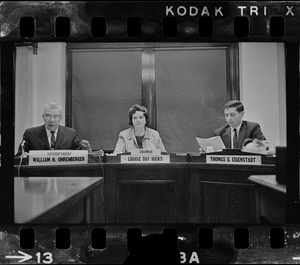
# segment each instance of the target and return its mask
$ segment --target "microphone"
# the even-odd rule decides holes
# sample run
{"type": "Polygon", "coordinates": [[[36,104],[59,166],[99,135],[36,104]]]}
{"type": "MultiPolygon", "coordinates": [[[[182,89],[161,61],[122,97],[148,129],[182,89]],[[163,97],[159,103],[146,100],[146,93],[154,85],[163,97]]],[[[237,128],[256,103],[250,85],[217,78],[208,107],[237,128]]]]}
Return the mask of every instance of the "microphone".
{"type": "Polygon", "coordinates": [[[24,139],[21,144],[22,152],[20,162],[18,168],[18,177],[20,177],[20,169],[24,155],[25,152],[24,147],[26,141],[24,139]]]}
{"type": "Polygon", "coordinates": [[[24,147],[26,141],[24,139],[21,144],[22,152],[22,157],[24,153],[25,152],[24,147]]]}

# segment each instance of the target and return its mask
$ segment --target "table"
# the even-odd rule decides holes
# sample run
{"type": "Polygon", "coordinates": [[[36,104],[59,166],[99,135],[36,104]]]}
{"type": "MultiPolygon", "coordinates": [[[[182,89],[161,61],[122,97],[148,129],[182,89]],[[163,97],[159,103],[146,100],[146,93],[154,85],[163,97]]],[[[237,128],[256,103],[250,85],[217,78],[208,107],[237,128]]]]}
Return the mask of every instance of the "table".
{"type": "Polygon", "coordinates": [[[15,223],[73,223],[96,223],[105,221],[105,214],[102,201],[103,177],[38,177],[14,177],[14,184],[15,223]]]}
{"type": "Polygon", "coordinates": [[[278,183],[276,180],[276,175],[253,175],[249,177],[249,181],[255,183],[256,187],[259,197],[259,217],[261,223],[276,224],[285,224],[286,222],[285,216],[286,202],[286,186],[278,183]]]}
{"type": "Polygon", "coordinates": [[[105,164],[104,187],[107,209],[107,219],[109,223],[204,223],[259,223],[258,212],[259,208],[258,193],[253,183],[248,180],[249,175],[255,175],[275,174],[275,159],[264,157],[265,164],[259,165],[231,165],[211,164],[205,163],[205,156],[189,156],[184,159],[180,156],[176,162],[176,157],[171,158],[171,164],[121,164],[115,159],[109,157],[105,164]]]}
{"type": "MultiPolygon", "coordinates": [[[[270,175],[275,174],[275,158],[264,158],[263,165],[247,165],[209,164],[205,162],[205,156],[171,156],[171,163],[165,164],[121,164],[119,157],[107,157],[105,162],[82,165],[62,166],[48,166],[32,167],[25,165],[20,170],[22,176],[28,174],[39,176],[44,173],[51,177],[59,174],[63,176],[75,176],[80,175],[95,177],[103,177],[105,209],[106,208],[105,223],[114,224],[173,223],[194,223],[198,224],[227,223],[259,223],[259,194],[254,183],[247,179],[252,175],[270,175]]],[[[17,171],[17,166],[15,166],[15,174],[17,171]]]]}

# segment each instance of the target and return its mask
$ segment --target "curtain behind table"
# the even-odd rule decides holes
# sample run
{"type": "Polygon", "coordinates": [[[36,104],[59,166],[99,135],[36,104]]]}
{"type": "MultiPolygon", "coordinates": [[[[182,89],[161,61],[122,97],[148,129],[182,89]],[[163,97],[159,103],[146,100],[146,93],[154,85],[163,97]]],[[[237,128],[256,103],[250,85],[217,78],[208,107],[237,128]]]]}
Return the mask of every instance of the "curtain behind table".
{"type": "Polygon", "coordinates": [[[151,127],[158,130],[168,152],[199,152],[199,147],[194,137],[210,137],[215,129],[224,124],[223,105],[227,100],[239,98],[238,57],[236,45],[229,44],[221,46],[211,45],[204,45],[200,47],[176,47],[160,45],[146,48],[142,46],[110,49],[91,45],[82,48],[83,45],[73,45],[70,49],[69,72],[67,100],[68,104],[68,124],[77,130],[80,137],[90,141],[94,149],[114,149],[119,132],[128,127],[128,108],[136,103],[143,104],[151,110],[151,127]]]}
{"type": "Polygon", "coordinates": [[[76,129],[80,137],[89,140],[93,149],[114,149],[118,135],[120,131],[129,127],[128,120],[128,111],[129,107],[136,103],[140,104],[141,98],[141,51],[94,51],[83,51],[73,52],[72,57],[72,127],[76,129]]]}
{"type": "Polygon", "coordinates": [[[208,137],[212,136],[214,130],[225,123],[223,111],[223,106],[226,101],[226,53],[225,49],[216,50],[199,49],[195,50],[157,50],[155,55],[156,61],[157,120],[157,129],[158,129],[168,152],[199,152],[199,147],[194,137],[208,137]]]}

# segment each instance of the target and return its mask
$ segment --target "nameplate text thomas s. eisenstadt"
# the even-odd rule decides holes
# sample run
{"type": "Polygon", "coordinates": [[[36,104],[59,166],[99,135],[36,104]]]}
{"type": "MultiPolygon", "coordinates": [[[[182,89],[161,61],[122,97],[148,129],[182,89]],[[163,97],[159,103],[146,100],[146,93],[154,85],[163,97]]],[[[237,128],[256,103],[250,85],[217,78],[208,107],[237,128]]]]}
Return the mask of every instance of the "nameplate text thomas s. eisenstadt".
{"type": "Polygon", "coordinates": [[[261,165],[261,156],[252,156],[234,155],[206,155],[206,163],[215,164],[227,164],[246,165],[261,165]]]}

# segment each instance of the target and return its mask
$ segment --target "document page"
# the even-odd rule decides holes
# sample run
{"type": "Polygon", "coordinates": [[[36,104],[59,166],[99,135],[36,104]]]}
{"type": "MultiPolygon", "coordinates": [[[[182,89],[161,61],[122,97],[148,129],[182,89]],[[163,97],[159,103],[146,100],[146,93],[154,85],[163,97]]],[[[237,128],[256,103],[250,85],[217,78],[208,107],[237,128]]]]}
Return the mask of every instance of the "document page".
{"type": "Polygon", "coordinates": [[[196,137],[196,141],[197,141],[201,149],[205,151],[206,153],[208,149],[211,152],[221,151],[226,148],[220,136],[213,136],[215,137],[207,138],[202,138],[196,137]]]}

